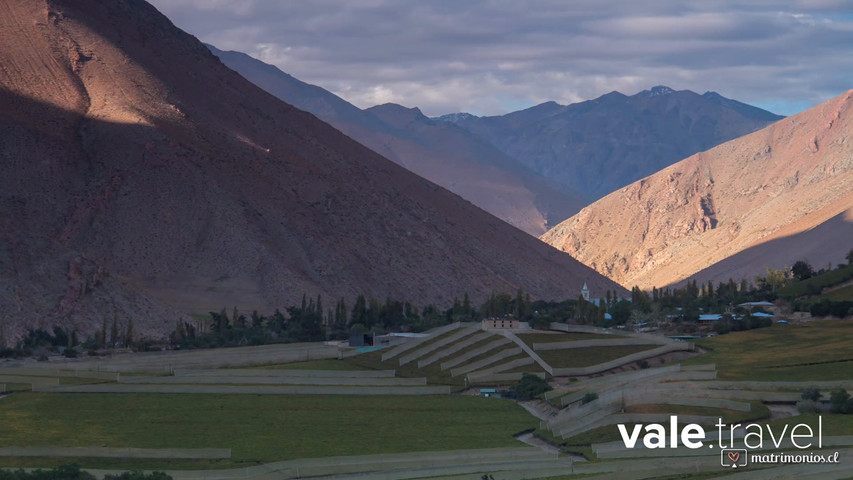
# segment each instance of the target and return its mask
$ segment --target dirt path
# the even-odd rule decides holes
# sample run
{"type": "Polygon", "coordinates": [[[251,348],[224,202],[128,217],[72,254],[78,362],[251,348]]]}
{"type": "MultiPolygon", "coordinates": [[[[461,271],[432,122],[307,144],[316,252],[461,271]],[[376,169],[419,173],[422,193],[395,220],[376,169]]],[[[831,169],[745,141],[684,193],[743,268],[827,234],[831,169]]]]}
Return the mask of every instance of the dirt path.
{"type": "MultiPolygon", "coordinates": [[[[514,437],[518,440],[528,445],[536,447],[550,454],[559,455],[561,454],[559,447],[551,444],[536,436],[533,433],[529,432],[514,437]]],[[[570,455],[573,459],[577,460],[575,455],[570,455]]],[[[578,456],[582,460],[586,460],[582,457],[578,456]]]]}
{"type": "Polygon", "coordinates": [[[519,401],[518,403],[530,413],[541,420],[546,422],[559,413],[559,410],[548,402],[541,400],[532,400],[528,401],[519,401]]]}

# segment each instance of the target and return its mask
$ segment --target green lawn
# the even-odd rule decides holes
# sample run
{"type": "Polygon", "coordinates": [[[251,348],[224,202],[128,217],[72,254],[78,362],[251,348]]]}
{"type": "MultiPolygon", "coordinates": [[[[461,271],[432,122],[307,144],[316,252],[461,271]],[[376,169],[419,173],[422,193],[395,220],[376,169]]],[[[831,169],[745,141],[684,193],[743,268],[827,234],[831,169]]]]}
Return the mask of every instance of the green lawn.
{"type": "MultiPolygon", "coordinates": [[[[231,461],[189,461],[172,462],[157,460],[118,461],[100,460],[84,464],[90,466],[115,466],[119,468],[234,467],[287,459],[333,456],[518,446],[512,435],[537,426],[537,420],[512,401],[468,396],[343,396],[79,394],[19,393],[0,399],[0,445],[31,446],[93,446],[159,448],[232,448],[231,461]]],[[[39,459],[6,459],[0,459],[3,466],[47,466],[61,463],[56,459],[37,463],[39,459]]]]}
{"type": "Polygon", "coordinates": [[[794,381],[853,379],[853,320],[826,320],[807,322],[802,324],[780,325],[697,340],[696,344],[703,348],[708,349],[708,353],[682,361],[684,365],[715,362],[721,379],[734,380],[794,381]]]}

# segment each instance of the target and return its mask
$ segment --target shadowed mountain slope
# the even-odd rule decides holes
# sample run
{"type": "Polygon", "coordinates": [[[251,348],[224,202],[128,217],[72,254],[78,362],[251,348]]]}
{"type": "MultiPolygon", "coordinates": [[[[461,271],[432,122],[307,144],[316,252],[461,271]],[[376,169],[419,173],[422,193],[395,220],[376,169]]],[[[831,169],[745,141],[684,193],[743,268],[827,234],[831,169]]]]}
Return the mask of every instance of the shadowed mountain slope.
{"type": "Polygon", "coordinates": [[[596,99],[565,106],[550,102],[502,116],[482,117],[455,115],[439,117],[465,128],[536,172],[592,199],[597,199],[693,154],[760,129],[782,118],[769,112],[708,92],[702,95],[687,90],[677,91],[661,85],[630,97],[614,91],[596,99]]]}
{"type": "Polygon", "coordinates": [[[133,319],[137,334],[160,335],[171,330],[182,313],[203,312],[231,305],[265,311],[295,303],[304,294],[351,298],[358,293],[445,304],[466,291],[479,301],[493,291],[525,289],[538,298],[574,298],[585,280],[600,291],[616,285],[571,258],[360,145],[322,121],[271,96],[225,66],[196,39],[174,27],[164,16],[142,0],[0,0],[0,163],[0,302],[4,307],[3,327],[8,339],[26,326],[62,325],[86,335],[105,321],[133,319]]]}
{"type": "Polygon", "coordinates": [[[853,207],[853,95],[851,91],[800,114],[782,120],[764,129],[693,156],[611,194],[589,206],[542,237],[546,242],[571,254],[622,285],[663,286],[680,281],[706,269],[701,280],[722,280],[763,273],[766,267],[789,265],[799,259],[807,259],[817,266],[840,263],[853,245],[853,224],[849,213],[853,207]],[[748,257],[734,255],[750,251],[748,257]]]}
{"type": "Polygon", "coordinates": [[[320,87],[305,83],[278,69],[240,52],[223,51],[207,46],[228,66],[273,95],[326,121],[362,144],[415,173],[446,188],[505,221],[536,236],[580,210],[588,201],[566,189],[562,189],[490,145],[478,139],[465,130],[449,123],[430,120],[415,109],[389,104],[362,110],[320,87]]]}

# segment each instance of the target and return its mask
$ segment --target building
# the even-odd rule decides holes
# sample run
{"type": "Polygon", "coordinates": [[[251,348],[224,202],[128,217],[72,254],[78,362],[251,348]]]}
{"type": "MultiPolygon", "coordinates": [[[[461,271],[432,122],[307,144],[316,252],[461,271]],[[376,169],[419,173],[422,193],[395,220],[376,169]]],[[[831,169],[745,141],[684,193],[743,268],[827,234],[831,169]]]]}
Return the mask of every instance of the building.
{"type": "Polygon", "coordinates": [[[499,318],[491,317],[493,318],[484,319],[482,322],[482,329],[486,330],[489,329],[518,329],[520,325],[519,320],[514,318],[506,318],[508,317],[499,318]]]}

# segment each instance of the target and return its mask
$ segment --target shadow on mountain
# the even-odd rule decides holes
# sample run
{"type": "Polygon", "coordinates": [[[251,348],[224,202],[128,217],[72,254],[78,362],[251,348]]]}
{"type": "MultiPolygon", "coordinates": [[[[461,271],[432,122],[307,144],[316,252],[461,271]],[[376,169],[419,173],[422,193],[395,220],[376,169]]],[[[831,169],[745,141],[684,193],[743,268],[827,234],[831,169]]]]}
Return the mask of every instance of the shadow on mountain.
{"type": "MultiPolygon", "coordinates": [[[[736,281],[743,278],[751,280],[758,274],[764,274],[767,268],[775,269],[789,267],[799,260],[805,260],[812,264],[815,269],[826,268],[835,268],[836,264],[830,265],[818,263],[814,258],[835,258],[837,263],[845,262],[845,256],[853,247],[853,210],[849,210],[836,216],[814,228],[800,233],[768,241],[738,253],[689,277],[703,283],[710,280],[715,283],[726,282],[730,277],[736,281]]],[[[680,286],[684,284],[686,280],[674,284],[680,286]]]]}

